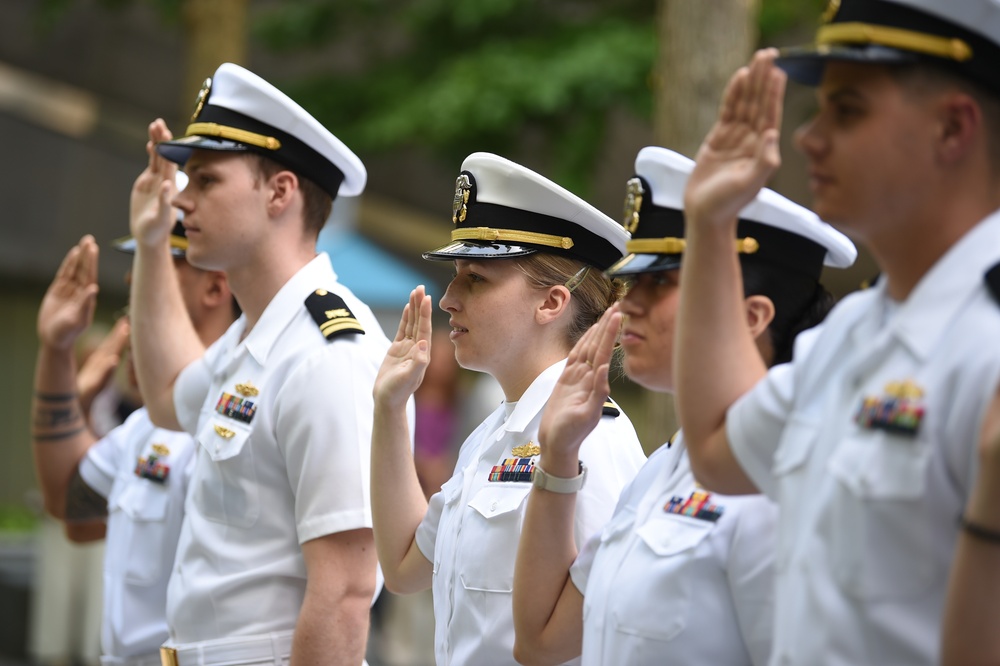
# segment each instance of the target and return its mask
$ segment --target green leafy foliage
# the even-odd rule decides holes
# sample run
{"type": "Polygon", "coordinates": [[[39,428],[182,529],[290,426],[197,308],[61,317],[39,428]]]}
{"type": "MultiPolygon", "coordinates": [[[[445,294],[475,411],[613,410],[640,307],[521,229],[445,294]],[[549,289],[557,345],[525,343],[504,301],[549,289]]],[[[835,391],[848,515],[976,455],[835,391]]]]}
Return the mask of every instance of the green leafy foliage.
{"type": "Polygon", "coordinates": [[[38,519],[36,515],[27,508],[21,505],[6,503],[0,503],[0,532],[29,532],[35,529],[38,523],[38,519]]]}

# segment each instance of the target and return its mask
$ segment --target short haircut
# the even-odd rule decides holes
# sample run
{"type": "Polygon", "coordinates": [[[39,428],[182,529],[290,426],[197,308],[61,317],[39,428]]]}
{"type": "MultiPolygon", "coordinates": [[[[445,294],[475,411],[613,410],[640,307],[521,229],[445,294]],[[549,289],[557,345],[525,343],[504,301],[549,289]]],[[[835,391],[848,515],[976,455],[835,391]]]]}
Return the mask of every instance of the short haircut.
{"type": "Polygon", "coordinates": [[[333,198],[311,180],[267,157],[256,153],[243,153],[259,183],[268,179],[282,171],[289,171],[295,174],[299,182],[299,186],[303,199],[303,216],[306,231],[312,232],[318,235],[332,211],[333,198]]]}

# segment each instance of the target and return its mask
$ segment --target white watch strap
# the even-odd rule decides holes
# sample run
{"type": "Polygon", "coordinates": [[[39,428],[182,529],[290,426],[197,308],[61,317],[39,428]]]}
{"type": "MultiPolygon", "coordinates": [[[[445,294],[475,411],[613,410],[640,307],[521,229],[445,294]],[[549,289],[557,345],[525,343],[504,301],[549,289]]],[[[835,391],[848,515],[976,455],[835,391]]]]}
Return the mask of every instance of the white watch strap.
{"type": "Polygon", "coordinates": [[[583,486],[585,481],[587,468],[579,461],[579,475],[575,477],[567,478],[553,476],[545,472],[537,463],[533,468],[531,480],[534,487],[556,493],[565,494],[570,494],[579,491],[583,486]]]}

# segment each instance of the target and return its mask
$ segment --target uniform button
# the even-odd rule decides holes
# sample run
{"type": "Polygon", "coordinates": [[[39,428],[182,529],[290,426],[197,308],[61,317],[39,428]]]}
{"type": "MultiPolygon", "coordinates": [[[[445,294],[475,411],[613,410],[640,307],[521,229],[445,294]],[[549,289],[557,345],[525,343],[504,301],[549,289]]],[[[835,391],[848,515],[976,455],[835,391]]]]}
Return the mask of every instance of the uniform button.
{"type": "Polygon", "coordinates": [[[498,501],[494,500],[491,505],[490,510],[491,512],[495,512],[498,506],[498,501]]]}

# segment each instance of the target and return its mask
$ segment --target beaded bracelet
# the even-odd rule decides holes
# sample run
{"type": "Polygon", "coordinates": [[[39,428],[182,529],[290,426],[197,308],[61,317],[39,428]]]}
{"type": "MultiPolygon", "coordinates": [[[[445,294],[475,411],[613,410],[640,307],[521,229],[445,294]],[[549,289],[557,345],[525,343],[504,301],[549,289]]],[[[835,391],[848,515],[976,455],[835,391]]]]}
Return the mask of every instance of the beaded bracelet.
{"type": "Polygon", "coordinates": [[[983,541],[1000,545],[1000,531],[993,530],[968,521],[964,516],[960,516],[959,523],[963,530],[971,536],[983,541]]]}

